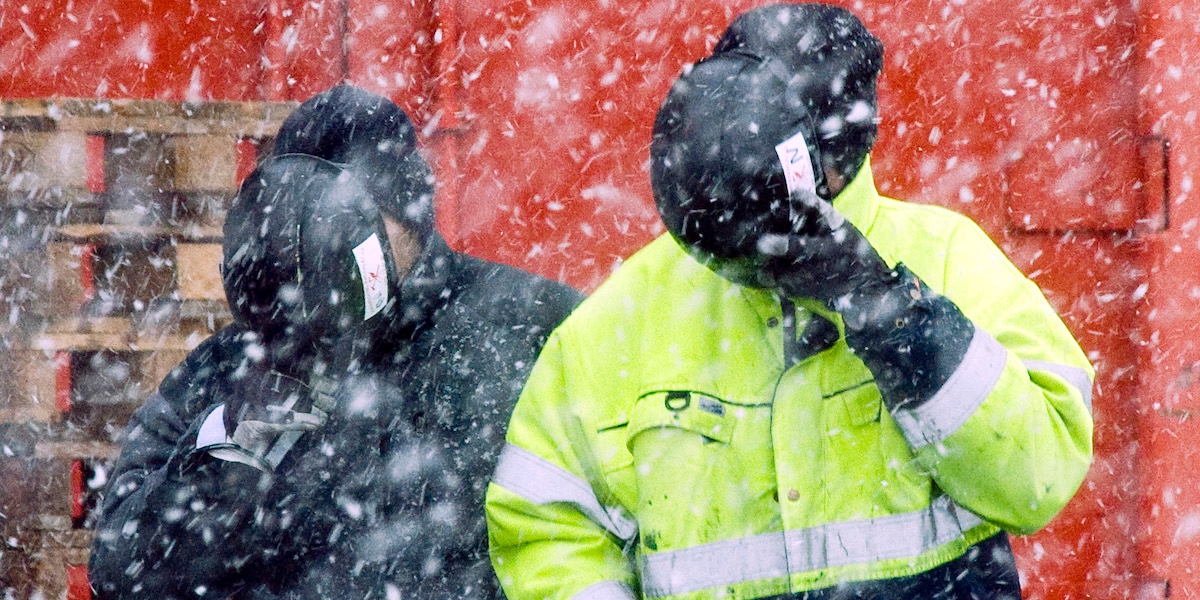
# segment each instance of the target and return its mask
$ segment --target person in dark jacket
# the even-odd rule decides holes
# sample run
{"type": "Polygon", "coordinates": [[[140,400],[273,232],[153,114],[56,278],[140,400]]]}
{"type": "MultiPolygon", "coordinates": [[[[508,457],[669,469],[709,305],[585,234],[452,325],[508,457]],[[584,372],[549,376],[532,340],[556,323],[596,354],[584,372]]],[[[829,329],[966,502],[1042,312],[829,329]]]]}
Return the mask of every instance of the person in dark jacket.
{"type": "Polygon", "coordinates": [[[413,126],[405,113],[388,99],[348,86],[337,86],[303,103],[282,125],[271,157],[243,185],[227,220],[223,277],[235,322],[196,347],[135,414],[105,494],[88,572],[97,598],[502,598],[488,560],[482,506],[484,491],[501,449],[511,408],[547,335],[582,298],[573,288],[451,250],[433,227],[431,171],[417,153],[413,126]]]}

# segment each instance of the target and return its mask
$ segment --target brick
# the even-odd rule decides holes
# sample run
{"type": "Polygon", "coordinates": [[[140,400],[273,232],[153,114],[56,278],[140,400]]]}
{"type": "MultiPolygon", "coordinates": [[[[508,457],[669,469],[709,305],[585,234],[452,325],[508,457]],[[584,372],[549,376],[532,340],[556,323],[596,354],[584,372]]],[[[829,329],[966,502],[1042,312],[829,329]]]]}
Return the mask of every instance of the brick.
{"type": "Polygon", "coordinates": [[[187,350],[167,349],[161,349],[146,353],[142,360],[142,383],[144,388],[151,391],[156,389],[158,385],[174,367],[180,364],[187,356],[187,350]]]}
{"type": "Polygon", "coordinates": [[[87,575],[87,568],[86,564],[70,564],[66,566],[67,584],[67,600],[91,600],[92,594],[87,575]]]}
{"type": "Polygon", "coordinates": [[[237,164],[236,183],[239,187],[244,180],[257,166],[260,157],[264,148],[264,143],[260,140],[249,138],[242,138],[237,141],[236,149],[237,155],[237,164]]]}
{"type": "MultiPolygon", "coordinates": [[[[27,485],[2,485],[0,489],[0,510],[5,516],[0,522],[0,543],[5,544],[0,555],[0,591],[5,587],[11,588],[17,598],[29,598],[35,586],[36,569],[32,555],[40,542],[40,531],[33,526],[36,504],[35,487],[27,485]]],[[[13,458],[0,455],[0,480],[7,482],[30,482],[36,474],[34,461],[27,458],[13,458]]]]}
{"type": "Polygon", "coordinates": [[[184,135],[171,138],[171,146],[174,158],[173,188],[178,191],[188,192],[220,190],[232,193],[236,191],[238,166],[237,140],[231,136],[193,135],[184,135]]]}
{"type": "Polygon", "coordinates": [[[120,453],[120,445],[107,441],[56,441],[38,440],[34,447],[34,455],[38,458],[71,459],[83,459],[101,461],[105,464],[111,463],[120,453]]]}
{"type": "Polygon", "coordinates": [[[110,459],[82,458],[73,459],[71,476],[72,496],[72,528],[77,531],[94,529],[99,516],[97,509],[101,500],[100,495],[107,477],[107,473],[111,472],[114,461],[110,459]]]}
{"type": "Polygon", "coordinates": [[[95,351],[71,352],[71,373],[72,411],[83,405],[99,405],[140,404],[146,395],[142,392],[141,362],[144,353],[125,350],[105,349],[95,351]]]}
{"type": "Polygon", "coordinates": [[[0,366],[10,375],[0,379],[0,423],[42,422],[47,423],[60,419],[60,415],[55,405],[56,391],[56,373],[54,356],[40,351],[30,351],[12,350],[0,354],[0,366]]]}
{"type": "Polygon", "coordinates": [[[10,198],[46,198],[91,199],[84,193],[87,189],[87,135],[82,132],[14,130],[0,119],[0,189],[6,190],[10,198]],[[32,192],[46,192],[39,195],[31,195],[32,192]]]}
{"type": "Polygon", "coordinates": [[[131,130],[126,132],[113,132],[106,135],[104,155],[104,172],[105,190],[102,196],[105,208],[104,221],[108,223],[127,225],[158,223],[170,210],[173,169],[171,162],[172,151],[168,144],[169,136],[165,133],[131,130]]]}
{"type": "Polygon", "coordinates": [[[222,256],[222,245],[214,243],[203,244],[197,243],[180,243],[176,249],[178,276],[178,293],[182,300],[224,300],[224,291],[219,267],[222,256]]]}
{"type": "Polygon", "coordinates": [[[71,491],[70,484],[71,460],[54,458],[36,458],[30,461],[30,476],[23,481],[23,485],[30,486],[33,504],[28,514],[33,517],[32,522],[39,528],[45,530],[71,530],[71,491]]]}
{"type": "Polygon", "coordinates": [[[63,317],[75,314],[88,298],[88,294],[94,291],[92,279],[91,254],[90,249],[80,244],[57,242],[51,242],[46,245],[45,253],[46,275],[50,280],[48,287],[51,293],[47,294],[47,315],[53,317],[63,317]]]}
{"type": "Polygon", "coordinates": [[[133,236],[122,240],[110,239],[107,243],[96,244],[93,263],[95,288],[95,297],[89,308],[89,316],[126,316],[146,310],[153,301],[171,297],[175,287],[175,272],[172,267],[175,257],[175,247],[165,238],[133,236]]]}
{"type": "Polygon", "coordinates": [[[31,341],[31,345],[38,349],[46,351],[64,350],[81,351],[89,351],[111,349],[126,351],[177,350],[189,351],[194,348],[209,335],[212,331],[183,331],[167,334],[134,332],[131,325],[126,332],[50,332],[37,336],[31,341]]]}
{"type": "MultiPolygon", "coordinates": [[[[33,597],[35,570],[32,559],[23,545],[5,547],[4,552],[0,554],[0,593],[11,594],[11,598],[29,598],[33,597]]],[[[10,539],[10,536],[5,536],[5,540],[10,539]]]]}
{"type": "Polygon", "coordinates": [[[44,120],[53,114],[55,127],[59,130],[93,132],[136,130],[169,133],[224,134],[239,137],[269,137],[274,135],[285,118],[298,106],[298,102],[249,102],[217,101],[197,103],[157,100],[111,99],[15,99],[0,101],[0,119],[44,120]]]}
{"type": "Polygon", "coordinates": [[[106,189],[105,168],[105,152],[107,144],[106,138],[102,135],[88,135],[86,140],[85,165],[85,182],[88,191],[97,194],[103,193],[106,189]]]}
{"type": "MultiPolygon", "coordinates": [[[[7,516],[0,524],[1,529],[10,530],[18,524],[26,524],[32,521],[36,505],[37,497],[33,486],[19,484],[0,486],[0,511],[7,516]]],[[[35,477],[35,462],[29,457],[11,457],[0,455],[0,477],[7,482],[29,482],[35,477]]],[[[6,535],[12,535],[16,532],[8,531],[6,535]]]]}
{"type": "MultiPolygon", "coordinates": [[[[31,457],[35,455],[38,441],[39,432],[38,428],[26,422],[18,423],[0,423],[0,460],[31,457]]],[[[0,467],[0,481],[15,481],[19,479],[10,478],[4,468],[0,467]]],[[[0,513],[8,514],[4,507],[4,501],[5,493],[0,492],[0,513]]]]}

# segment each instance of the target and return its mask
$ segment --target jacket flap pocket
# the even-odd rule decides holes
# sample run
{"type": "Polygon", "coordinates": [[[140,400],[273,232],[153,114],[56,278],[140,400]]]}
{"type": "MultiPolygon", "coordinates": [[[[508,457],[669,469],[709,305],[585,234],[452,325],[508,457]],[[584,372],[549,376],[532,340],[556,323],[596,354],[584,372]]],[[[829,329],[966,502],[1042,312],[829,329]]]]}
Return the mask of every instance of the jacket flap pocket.
{"type": "Polygon", "coordinates": [[[882,408],[882,400],[873,379],[859,384],[826,397],[841,403],[845,407],[850,423],[859,427],[879,421],[882,408]]]}
{"type": "Polygon", "coordinates": [[[635,405],[630,416],[627,440],[631,440],[639,434],[649,429],[666,428],[682,429],[722,443],[729,443],[736,420],[730,407],[717,398],[694,391],[673,390],[652,392],[641,397],[635,405]]]}

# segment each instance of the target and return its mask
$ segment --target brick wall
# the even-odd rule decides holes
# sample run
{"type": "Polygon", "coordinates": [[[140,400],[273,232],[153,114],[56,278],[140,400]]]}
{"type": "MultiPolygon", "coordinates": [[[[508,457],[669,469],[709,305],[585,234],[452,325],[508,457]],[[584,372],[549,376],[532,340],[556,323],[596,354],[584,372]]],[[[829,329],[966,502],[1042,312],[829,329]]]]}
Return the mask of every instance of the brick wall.
{"type": "Polygon", "coordinates": [[[87,599],[86,566],[97,497],[119,449],[127,420],[163,376],[202,340],[230,320],[218,272],[222,221],[238,184],[265,151],[293,103],[201,103],[56,99],[0,102],[0,544],[0,596],[87,599]]]}

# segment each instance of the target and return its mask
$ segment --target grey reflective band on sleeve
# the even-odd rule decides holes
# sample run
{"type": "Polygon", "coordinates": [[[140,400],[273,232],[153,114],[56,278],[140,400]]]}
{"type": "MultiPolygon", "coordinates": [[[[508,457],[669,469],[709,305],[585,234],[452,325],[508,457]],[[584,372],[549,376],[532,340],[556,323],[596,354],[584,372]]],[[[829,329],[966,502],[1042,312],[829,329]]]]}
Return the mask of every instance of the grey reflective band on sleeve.
{"type": "Polygon", "coordinates": [[[662,597],[691,592],[714,587],[785,576],[789,574],[786,537],[782,531],[755,536],[721,541],[680,550],[640,555],[640,564],[643,595],[648,598],[662,597]]]}
{"type": "Polygon", "coordinates": [[[947,496],[939,496],[926,510],[861,521],[836,523],[786,533],[789,572],[805,572],[826,568],[903,558],[911,558],[961,538],[964,532],[985,522],[982,518],[957,505],[947,496]]]}
{"type": "Polygon", "coordinates": [[[572,597],[571,600],[637,600],[637,597],[629,585],[623,582],[613,581],[602,581],[591,585],[572,597]]]}
{"type": "Polygon", "coordinates": [[[603,506],[588,483],[583,479],[527,450],[511,444],[506,444],[498,461],[492,482],[537,505],[559,502],[573,504],[584,514],[622,541],[632,540],[637,535],[637,523],[626,515],[620,508],[603,506]]]}
{"type": "Polygon", "coordinates": [[[681,550],[648,554],[641,557],[643,595],[649,598],[671,596],[713,588],[842,566],[863,565],[890,559],[913,558],[963,537],[964,532],[984,523],[983,519],[943,496],[938,498],[925,510],[860,521],[843,522],[718,542],[681,550]]]}
{"type": "Polygon", "coordinates": [[[928,401],[913,409],[901,409],[893,413],[893,417],[910,446],[915,449],[931,444],[939,443],[957,431],[985,400],[994,388],[1004,369],[1007,358],[1007,350],[990,334],[976,326],[971,342],[961,362],[945,383],[928,401]]]}
{"type": "Polygon", "coordinates": [[[1092,381],[1085,369],[1064,364],[1032,360],[1024,360],[1023,362],[1027,370],[1049,372],[1063,379],[1070,385],[1079,391],[1089,412],[1092,413],[1092,381]]]}

